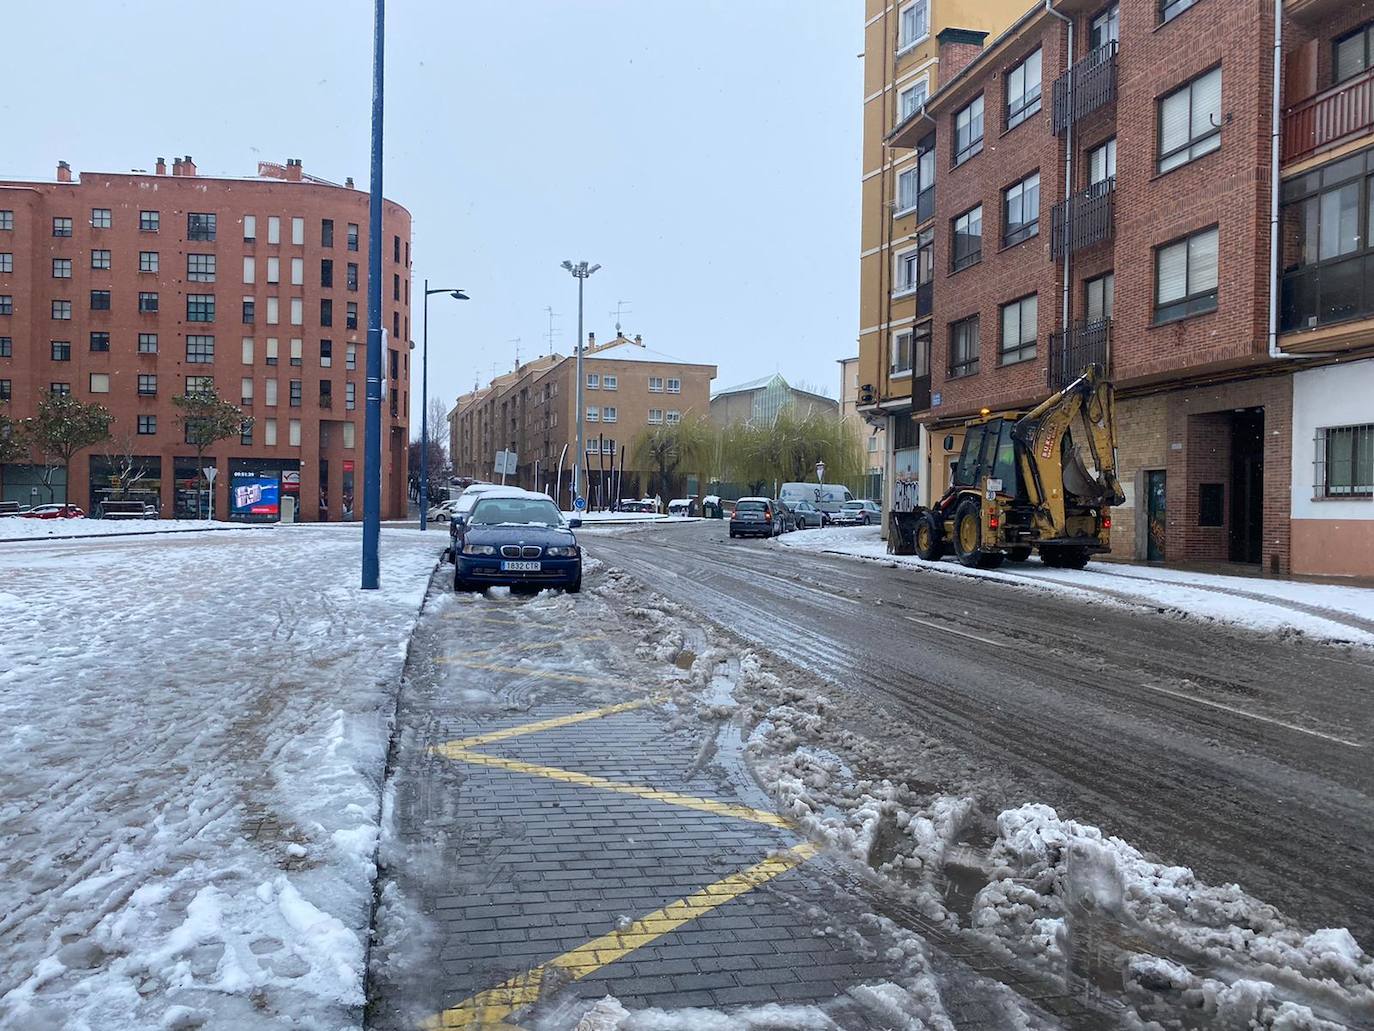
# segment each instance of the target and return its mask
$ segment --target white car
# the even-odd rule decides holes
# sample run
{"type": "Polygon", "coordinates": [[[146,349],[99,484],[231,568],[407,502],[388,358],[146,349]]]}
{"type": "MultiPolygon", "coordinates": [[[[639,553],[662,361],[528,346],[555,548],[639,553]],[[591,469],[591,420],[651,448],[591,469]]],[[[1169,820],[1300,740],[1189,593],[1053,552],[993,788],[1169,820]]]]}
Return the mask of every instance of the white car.
{"type": "Polygon", "coordinates": [[[453,508],[457,503],[457,499],[450,499],[438,503],[432,506],[428,511],[427,516],[429,520],[434,521],[447,520],[453,508]]]}

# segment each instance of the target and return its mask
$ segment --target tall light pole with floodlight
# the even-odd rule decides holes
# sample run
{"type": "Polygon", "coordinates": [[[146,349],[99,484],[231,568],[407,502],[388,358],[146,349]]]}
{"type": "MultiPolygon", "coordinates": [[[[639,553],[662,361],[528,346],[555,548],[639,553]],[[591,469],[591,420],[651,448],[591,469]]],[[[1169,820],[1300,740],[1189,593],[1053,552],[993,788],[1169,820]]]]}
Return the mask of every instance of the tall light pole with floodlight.
{"type": "Polygon", "coordinates": [[[468,296],[462,289],[430,288],[426,277],[424,284],[422,351],[422,403],[420,497],[420,531],[427,531],[429,500],[429,470],[427,458],[428,444],[428,434],[427,419],[428,414],[427,369],[428,301],[432,294],[448,293],[456,300],[469,300],[468,296]]]}
{"type": "Polygon", "coordinates": [[[583,362],[584,339],[583,330],[583,296],[585,280],[600,268],[599,264],[588,265],[585,260],[575,264],[565,259],[560,265],[578,280],[578,325],[576,343],[576,429],[577,451],[573,465],[572,488],[574,499],[578,497],[583,487],[581,483],[581,467],[585,460],[584,419],[585,415],[583,391],[584,387],[583,362]]]}

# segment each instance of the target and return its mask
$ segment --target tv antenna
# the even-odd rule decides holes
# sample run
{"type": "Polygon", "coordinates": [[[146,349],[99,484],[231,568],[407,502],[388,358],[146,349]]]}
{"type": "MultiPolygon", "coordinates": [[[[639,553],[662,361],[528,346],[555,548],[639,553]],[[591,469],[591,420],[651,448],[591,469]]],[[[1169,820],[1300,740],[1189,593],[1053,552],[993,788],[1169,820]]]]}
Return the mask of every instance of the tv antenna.
{"type": "Polygon", "coordinates": [[[630,302],[625,300],[618,300],[614,313],[607,313],[613,316],[615,323],[616,337],[622,336],[622,313],[633,312],[629,306],[630,302]]]}
{"type": "Polygon", "coordinates": [[[515,359],[515,368],[518,369],[520,365],[520,345],[522,338],[517,337],[508,340],[507,343],[514,345],[515,359]]]}
{"type": "Polygon", "coordinates": [[[557,313],[553,310],[551,306],[546,306],[545,310],[548,318],[548,329],[545,335],[548,348],[548,353],[552,355],[554,348],[554,341],[558,331],[555,325],[555,319],[559,317],[557,313]]]}

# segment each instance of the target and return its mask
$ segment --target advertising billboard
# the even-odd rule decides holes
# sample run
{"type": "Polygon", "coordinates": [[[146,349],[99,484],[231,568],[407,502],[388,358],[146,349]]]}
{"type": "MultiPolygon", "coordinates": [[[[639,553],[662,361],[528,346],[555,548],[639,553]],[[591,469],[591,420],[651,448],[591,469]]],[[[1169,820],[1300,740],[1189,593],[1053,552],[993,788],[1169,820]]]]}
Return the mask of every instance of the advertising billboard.
{"type": "Polygon", "coordinates": [[[280,510],[280,480],[275,476],[249,471],[232,472],[230,484],[230,497],[231,513],[233,517],[277,518],[280,510]]]}

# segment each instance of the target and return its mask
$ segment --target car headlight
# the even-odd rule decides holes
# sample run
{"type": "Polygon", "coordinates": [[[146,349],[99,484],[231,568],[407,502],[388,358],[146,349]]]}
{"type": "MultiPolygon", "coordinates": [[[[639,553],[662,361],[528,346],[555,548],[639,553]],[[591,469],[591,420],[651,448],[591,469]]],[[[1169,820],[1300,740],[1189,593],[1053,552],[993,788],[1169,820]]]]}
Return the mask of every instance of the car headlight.
{"type": "Polygon", "coordinates": [[[575,557],[578,553],[578,546],[574,545],[568,546],[553,546],[546,548],[546,555],[550,557],[575,557]]]}
{"type": "Polygon", "coordinates": [[[465,544],[461,549],[463,554],[476,556],[480,555],[485,556],[491,556],[496,554],[496,548],[490,545],[476,544],[465,544]]]}

